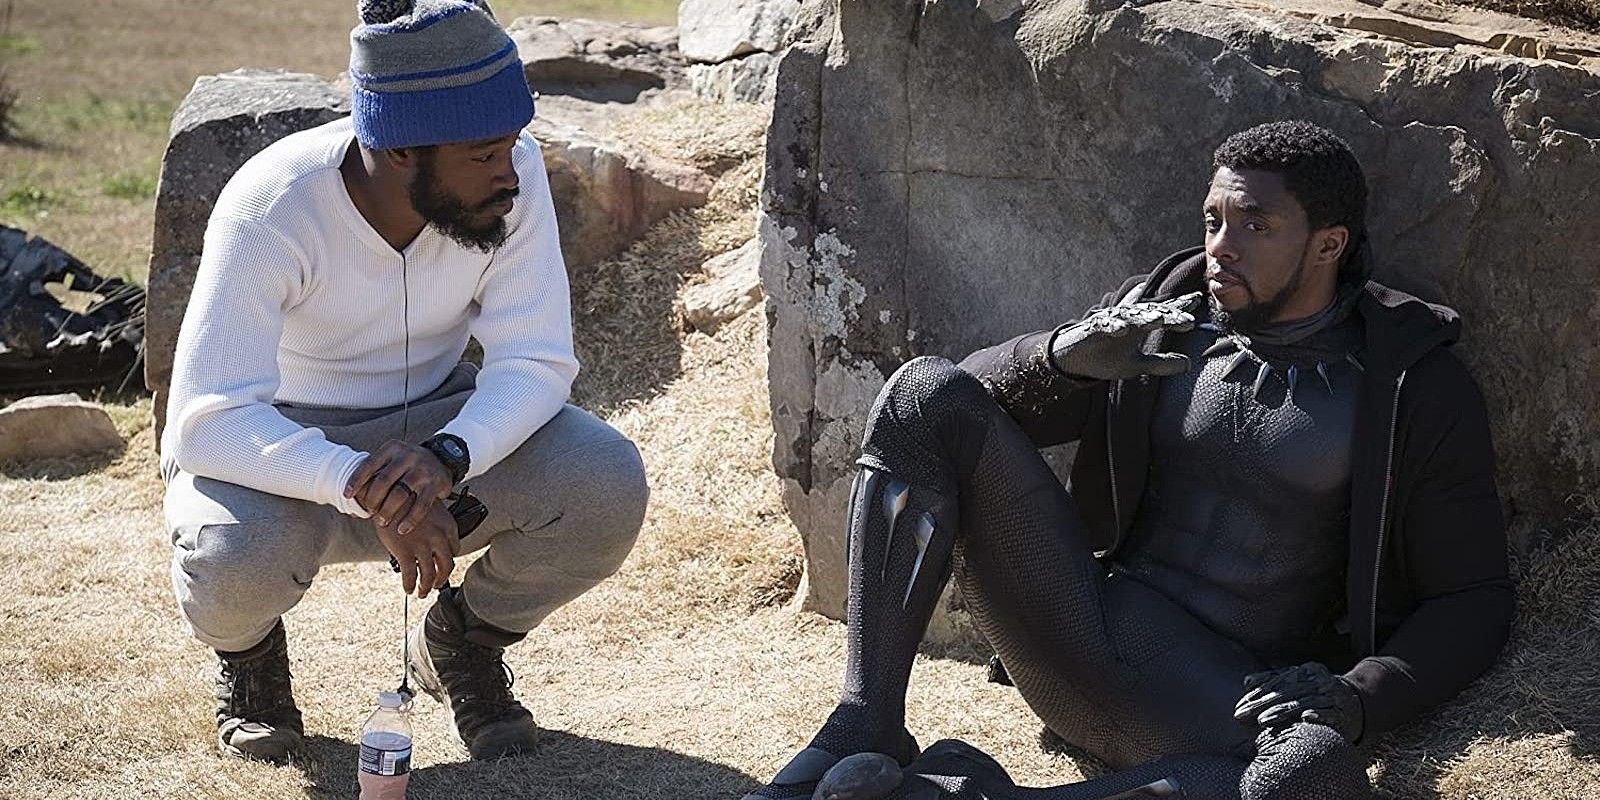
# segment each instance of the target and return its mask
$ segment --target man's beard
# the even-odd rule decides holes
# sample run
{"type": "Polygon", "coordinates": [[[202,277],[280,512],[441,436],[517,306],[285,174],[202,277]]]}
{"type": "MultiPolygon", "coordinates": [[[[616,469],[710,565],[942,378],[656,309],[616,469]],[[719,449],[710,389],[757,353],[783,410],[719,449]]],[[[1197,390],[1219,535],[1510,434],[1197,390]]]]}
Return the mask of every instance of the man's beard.
{"type": "Polygon", "coordinates": [[[474,222],[473,214],[491,205],[515,197],[518,193],[517,189],[501,190],[471,210],[458,198],[448,193],[438,181],[432,158],[426,155],[419,159],[417,172],[407,189],[411,205],[427,222],[441,233],[466,248],[491,253],[506,242],[509,232],[504,217],[490,216],[488,222],[474,222]]]}
{"type": "Polygon", "coordinates": [[[1270,324],[1274,319],[1298,292],[1304,280],[1306,261],[1303,253],[1287,283],[1269,298],[1262,300],[1257,298],[1253,287],[1237,274],[1224,272],[1238,281],[1251,300],[1243,307],[1232,311],[1224,310],[1215,297],[1208,292],[1206,296],[1213,322],[1225,329],[1242,332],[1257,331],[1270,324]]]}

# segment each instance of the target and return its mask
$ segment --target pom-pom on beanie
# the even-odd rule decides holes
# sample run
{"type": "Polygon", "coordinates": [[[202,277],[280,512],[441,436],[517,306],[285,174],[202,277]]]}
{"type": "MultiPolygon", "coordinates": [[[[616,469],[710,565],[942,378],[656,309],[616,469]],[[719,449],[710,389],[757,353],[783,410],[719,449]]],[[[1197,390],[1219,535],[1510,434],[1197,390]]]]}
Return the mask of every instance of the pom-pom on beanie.
{"type": "Polygon", "coordinates": [[[485,8],[465,0],[359,0],[361,23],[351,31],[352,116],[357,139],[369,149],[389,149],[495,138],[519,131],[532,120],[535,105],[514,43],[485,8]]]}

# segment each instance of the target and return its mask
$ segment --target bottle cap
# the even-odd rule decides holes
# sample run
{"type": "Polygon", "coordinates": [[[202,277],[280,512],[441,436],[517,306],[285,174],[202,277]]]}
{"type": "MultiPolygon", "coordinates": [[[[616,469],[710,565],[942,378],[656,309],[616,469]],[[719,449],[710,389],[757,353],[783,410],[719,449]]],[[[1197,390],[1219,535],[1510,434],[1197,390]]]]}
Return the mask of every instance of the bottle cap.
{"type": "Polygon", "coordinates": [[[378,704],[381,708],[397,710],[403,707],[405,700],[404,696],[397,692],[380,692],[378,696],[378,704]]]}

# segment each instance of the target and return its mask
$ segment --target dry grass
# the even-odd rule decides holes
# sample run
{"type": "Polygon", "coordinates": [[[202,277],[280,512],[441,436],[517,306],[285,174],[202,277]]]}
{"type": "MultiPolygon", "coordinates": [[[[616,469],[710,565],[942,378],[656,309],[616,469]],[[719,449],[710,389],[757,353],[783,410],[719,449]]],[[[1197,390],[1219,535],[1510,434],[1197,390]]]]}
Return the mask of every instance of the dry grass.
{"type": "Polygon", "coordinates": [[[1600,0],[1442,0],[1447,3],[1473,6],[1542,20],[1583,30],[1600,32],[1600,0]]]}

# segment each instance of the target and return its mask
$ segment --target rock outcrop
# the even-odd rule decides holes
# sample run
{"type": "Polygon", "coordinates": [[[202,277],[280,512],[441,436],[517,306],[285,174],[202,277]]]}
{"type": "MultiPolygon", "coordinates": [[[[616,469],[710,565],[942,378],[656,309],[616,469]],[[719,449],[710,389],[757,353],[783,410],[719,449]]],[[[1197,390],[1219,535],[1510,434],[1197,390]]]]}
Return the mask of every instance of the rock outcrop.
{"type": "Polygon", "coordinates": [[[716,63],[756,52],[775,52],[790,44],[789,31],[796,22],[801,4],[800,0],[683,0],[678,10],[678,25],[680,32],[680,48],[686,57],[700,63],[716,63]]]}
{"type": "Polygon", "coordinates": [[[711,188],[713,179],[695,168],[660,159],[556,117],[540,116],[529,127],[541,144],[559,224],[562,249],[569,269],[578,269],[619,253],[653,224],[676,210],[703,205],[711,188]]]}
{"type": "Polygon", "coordinates": [[[740,247],[711,259],[704,264],[703,271],[708,277],[706,281],[689,287],[684,293],[684,320],[690,328],[710,333],[723,324],[762,303],[763,295],[759,277],[759,239],[752,239],[740,247]]]}
{"type": "Polygon", "coordinates": [[[1214,0],[1124,3],[1107,0],[885,0],[841,3],[830,38],[794,46],[781,63],[763,196],[762,267],[771,323],[770,375],[777,470],[808,555],[807,607],[838,617],[845,608],[843,513],[866,411],[889,372],[913,355],[936,354],[958,359],[973,349],[1063,321],[1123,278],[1200,239],[1199,211],[1214,149],[1228,134],[1267,120],[1303,117],[1331,128],[1350,141],[1367,170],[1379,280],[1459,309],[1467,325],[1458,348],[1487,394],[1498,448],[1502,494],[1512,512],[1557,524],[1568,514],[1571,495],[1596,491],[1600,454],[1600,348],[1590,328],[1600,301],[1600,105],[1600,39],[1516,19],[1401,0],[1386,3],[1214,0]]]}
{"type": "Polygon", "coordinates": [[[697,95],[718,102],[768,102],[773,99],[777,61],[792,43],[813,37],[832,20],[832,4],[826,0],[684,0],[679,7],[680,51],[692,63],[687,69],[688,84],[697,95]]]}
{"type": "Polygon", "coordinates": [[[28,396],[0,409],[0,462],[28,462],[40,459],[68,457],[124,447],[124,442],[106,411],[97,404],[83,401],[76,393],[28,396]]]}
{"type": "Polygon", "coordinates": [[[525,17],[513,21],[506,30],[517,46],[529,84],[540,94],[563,94],[601,102],[633,102],[649,91],[682,87],[686,81],[684,72],[687,65],[678,52],[676,31],[672,28],[549,17],[525,17]]]}

